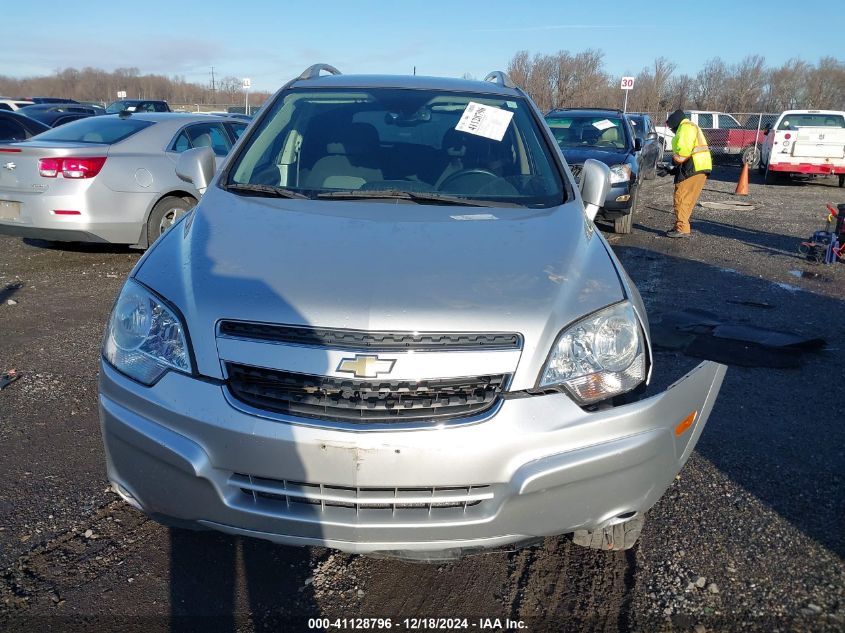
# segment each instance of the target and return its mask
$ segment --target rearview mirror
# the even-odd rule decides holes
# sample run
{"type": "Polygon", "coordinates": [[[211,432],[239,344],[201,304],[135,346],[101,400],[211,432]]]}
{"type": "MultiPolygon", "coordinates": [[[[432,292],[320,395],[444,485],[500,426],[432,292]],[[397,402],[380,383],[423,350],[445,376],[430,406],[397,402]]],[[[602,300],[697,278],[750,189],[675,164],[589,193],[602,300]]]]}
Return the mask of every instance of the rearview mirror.
{"type": "Polygon", "coordinates": [[[180,154],[176,164],[176,173],[179,178],[193,184],[200,193],[204,192],[214,175],[215,171],[215,156],[213,150],[209,147],[200,147],[187,150],[180,154]]]}
{"type": "Polygon", "coordinates": [[[610,188],[610,171],[607,165],[594,159],[589,159],[583,164],[580,187],[585,212],[590,220],[594,220],[598,211],[604,204],[610,188]]]}

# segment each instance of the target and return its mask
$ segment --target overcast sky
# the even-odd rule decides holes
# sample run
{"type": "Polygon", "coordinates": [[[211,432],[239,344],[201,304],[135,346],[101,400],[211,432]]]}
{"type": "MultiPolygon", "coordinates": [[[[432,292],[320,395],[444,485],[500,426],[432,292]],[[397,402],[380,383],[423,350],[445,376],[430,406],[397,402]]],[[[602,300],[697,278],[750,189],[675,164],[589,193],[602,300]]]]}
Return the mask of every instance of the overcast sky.
{"type": "Polygon", "coordinates": [[[731,64],[752,53],[764,55],[769,65],[778,65],[795,55],[813,63],[826,54],[842,59],[844,12],[834,8],[841,0],[825,5],[808,2],[769,0],[765,3],[718,0],[699,2],[649,1],[628,2],[456,0],[362,0],[307,2],[256,0],[222,2],[189,0],[123,2],[118,0],[51,3],[4,1],[0,57],[0,74],[17,77],[49,74],[58,68],[91,66],[111,70],[118,67],[136,67],[143,73],[179,75],[198,83],[210,82],[212,65],[216,76],[251,77],[253,89],[273,91],[314,62],[328,62],[348,73],[410,74],[415,66],[418,74],[459,76],[466,72],[480,78],[492,69],[504,69],[516,51],[552,53],[565,48],[573,53],[591,47],[605,51],[605,69],[613,74],[635,74],[660,54],[676,62],[679,71],[694,74],[708,58],[718,55],[731,64]]]}

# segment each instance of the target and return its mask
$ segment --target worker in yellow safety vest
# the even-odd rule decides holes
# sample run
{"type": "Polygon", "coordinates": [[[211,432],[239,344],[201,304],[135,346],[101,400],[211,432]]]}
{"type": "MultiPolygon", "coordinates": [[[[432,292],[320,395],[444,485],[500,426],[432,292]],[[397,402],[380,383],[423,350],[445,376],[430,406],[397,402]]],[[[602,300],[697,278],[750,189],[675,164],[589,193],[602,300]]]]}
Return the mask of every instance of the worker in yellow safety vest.
{"type": "Polygon", "coordinates": [[[679,109],[669,115],[666,124],[674,133],[672,144],[672,168],[666,172],[675,175],[675,183],[673,207],[676,218],[675,227],[666,233],[667,237],[678,238],[688,238],[691,232],[690,219],[694,207],[704,186],[707,176],[712,170],[712,159],[705,136],[699,127],[687,119],[683,111],[679,109]]]}

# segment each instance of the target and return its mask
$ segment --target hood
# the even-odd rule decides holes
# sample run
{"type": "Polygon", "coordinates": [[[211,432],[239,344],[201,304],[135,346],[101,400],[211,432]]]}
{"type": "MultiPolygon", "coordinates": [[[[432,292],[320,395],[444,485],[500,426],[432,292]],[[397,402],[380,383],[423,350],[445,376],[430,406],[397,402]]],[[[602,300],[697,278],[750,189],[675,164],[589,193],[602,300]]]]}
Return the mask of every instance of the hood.
{"type": "Polygon", "coordinates": [[[584,148],[561,148],[568,164],[582,164],[588,159],[594,159],[604,163],[609,166],[626,163],[630,155],[629,151],[624,149],[584,148]]]}
{"type": "Polygon", "coordinates": [[[403,202],[286,200],[238,196],[212,186],[192,215],[160,239],[138,266],[134,276],[182,310],[201,374],[221,375],[215,344],[216,323],[221,319],[366,330],[411,331],[500,331],[521,333],[524,339],[523,358],[537,356],[541,365],[560,329],[575,319],[623,298],[619,277],[601,236],[585,218],[579,199],[557,208],[543,210],[423,205],[403,202]]]}

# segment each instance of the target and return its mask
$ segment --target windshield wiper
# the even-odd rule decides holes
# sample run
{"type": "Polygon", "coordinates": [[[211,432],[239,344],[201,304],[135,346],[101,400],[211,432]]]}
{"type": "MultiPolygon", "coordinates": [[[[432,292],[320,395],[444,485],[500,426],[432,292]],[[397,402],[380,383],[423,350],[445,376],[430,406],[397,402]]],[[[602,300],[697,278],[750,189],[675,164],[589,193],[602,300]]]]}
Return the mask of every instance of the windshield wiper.
{"type": "Polygon", "coordinates": [[[227,191],[250,193],[272,197],[304,199],[308,199],[307,195],[282,187],[263,184],[237,183],[225,185],[227,191]]]}
{"type": "Polygon", "coordinates": [[[316,197],[330,199],[384,199],[407,200],[419,203],[430,203],[446,205],[482,207],[519,207],[524,206],[513,203],[487,200],[469,199],[457,196],[436,193],[395,190],[344,190],[319,193],[316,197]]]}

